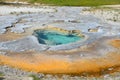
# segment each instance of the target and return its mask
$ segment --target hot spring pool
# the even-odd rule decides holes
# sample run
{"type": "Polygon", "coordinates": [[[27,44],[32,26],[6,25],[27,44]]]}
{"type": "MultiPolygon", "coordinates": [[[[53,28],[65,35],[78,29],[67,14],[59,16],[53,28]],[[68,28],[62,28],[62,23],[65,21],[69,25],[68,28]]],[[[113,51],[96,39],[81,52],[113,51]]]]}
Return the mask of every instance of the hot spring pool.
{"type": "Polygon", "coordinates": [[[74,34],[65,34],[61,32],[48,30],[35,30],[33,34],[35,36],[36,36],[40,44],[51,45],[58,45],[72,43],[80,40],[84,38],[79,36],[78,36],[74,34]]]}

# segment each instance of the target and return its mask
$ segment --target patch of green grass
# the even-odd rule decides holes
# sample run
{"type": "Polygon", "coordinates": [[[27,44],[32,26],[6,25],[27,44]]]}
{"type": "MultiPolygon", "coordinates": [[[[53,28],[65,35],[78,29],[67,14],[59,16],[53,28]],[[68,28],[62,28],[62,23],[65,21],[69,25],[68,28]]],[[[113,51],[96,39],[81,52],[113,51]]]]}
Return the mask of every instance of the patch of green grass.
{"type": "Polygon", "coordinates": [[[4,76],[4,75],[1,71],[0,73],[0,77],[4,76]]]}
{"type": "Polygon", "coordinates": [[[32,3],[36,3],[35,2],[43,4],[55,5],[60,6],[94,6],[105,5],[109,5],[120,4],[120,0],[28,0],[32,3]]]}
{"type": "Polygon", "coordinates": [[[34,76],[33,74],[29,76],[33,78],[33,80],[40,80],[40,78],[39,78],[35,75],[34,76]]]}

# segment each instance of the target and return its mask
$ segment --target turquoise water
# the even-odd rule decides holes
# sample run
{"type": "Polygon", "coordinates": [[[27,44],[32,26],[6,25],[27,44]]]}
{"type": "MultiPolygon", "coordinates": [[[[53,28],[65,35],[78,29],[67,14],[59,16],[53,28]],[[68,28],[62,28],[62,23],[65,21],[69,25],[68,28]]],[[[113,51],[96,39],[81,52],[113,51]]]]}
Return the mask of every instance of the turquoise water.
{"type": "Polygon", "coordinates": [[[76,35],[70,34],[65,34],[58,32],[53,31],[41,30],[36,30],[33,35],[35,35],[38,39],[39,43],[49,45],[57,45],[66,44],[70,43],[75,42],[82,39],[82,38],[76,35]]]}

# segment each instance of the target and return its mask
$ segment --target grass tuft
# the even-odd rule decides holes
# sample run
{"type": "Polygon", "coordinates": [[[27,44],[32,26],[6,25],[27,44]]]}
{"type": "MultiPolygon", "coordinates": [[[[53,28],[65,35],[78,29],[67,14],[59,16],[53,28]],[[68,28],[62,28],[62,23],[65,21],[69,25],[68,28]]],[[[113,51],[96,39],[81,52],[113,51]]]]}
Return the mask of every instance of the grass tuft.
{"type": "Polygon", "coordinates": [[[4,76],[4,75],[1,71],[0,73],[0,77],[4,76]]]}
{"type": "Polygon", "coordinates": [[[34,76],[33,74],[29,76],[33,78],[33,80],[40,80],[40,78],[35,75],[34,76]]]}

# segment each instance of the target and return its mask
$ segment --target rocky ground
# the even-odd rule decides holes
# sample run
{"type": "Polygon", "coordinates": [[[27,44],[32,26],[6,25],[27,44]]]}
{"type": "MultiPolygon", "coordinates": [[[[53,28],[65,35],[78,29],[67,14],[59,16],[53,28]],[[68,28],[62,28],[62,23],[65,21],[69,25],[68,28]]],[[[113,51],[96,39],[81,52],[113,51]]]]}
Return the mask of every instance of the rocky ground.
{"type": "Polygon", "coordinates": [[[7,80],[33,80],[33,77],[30,77],[30,75],[35,75],[41,80],[97,80],[114,80],[112,79],[119,80],[120,78],[119,74],[119,70],[120,62],[119,64],[120,57],[119,53],[120,47],[120,7],[118,4],[117,7],[112,6],[90,7],[67,7],[45,6],[37,6],[23,5],[19,6],[9,5],[0,5],[0,62],[1,66],[0,67],[0,71],[5,75],[0,79],[7,80]],[[61,28],[67,30],[77,30],[81,31],[81,33],[85,35],[85,40],[81,42],[82,41],[70,44],[54,46],[43,45],[38,43],[38,41],[36,37],[32,35],[35,29],[39,29],[47,27],[52,27],[61,28]],[[60,73],[63,73],[67,74],[69,73],[73,75],[64,75],[60,73]],[[99,78],[95,77],[99,75],[99,78]],[[59,74],[58,73],[61,75],[56,75],[54,74],[59,74]],[[42,74],[44,73],[49,73],[47,74],[42,74]],[[115,43],[114,41],[110,40],[115,40],[115,43]],[[16,68],[11,68],[14,67],[16,68]]]}

